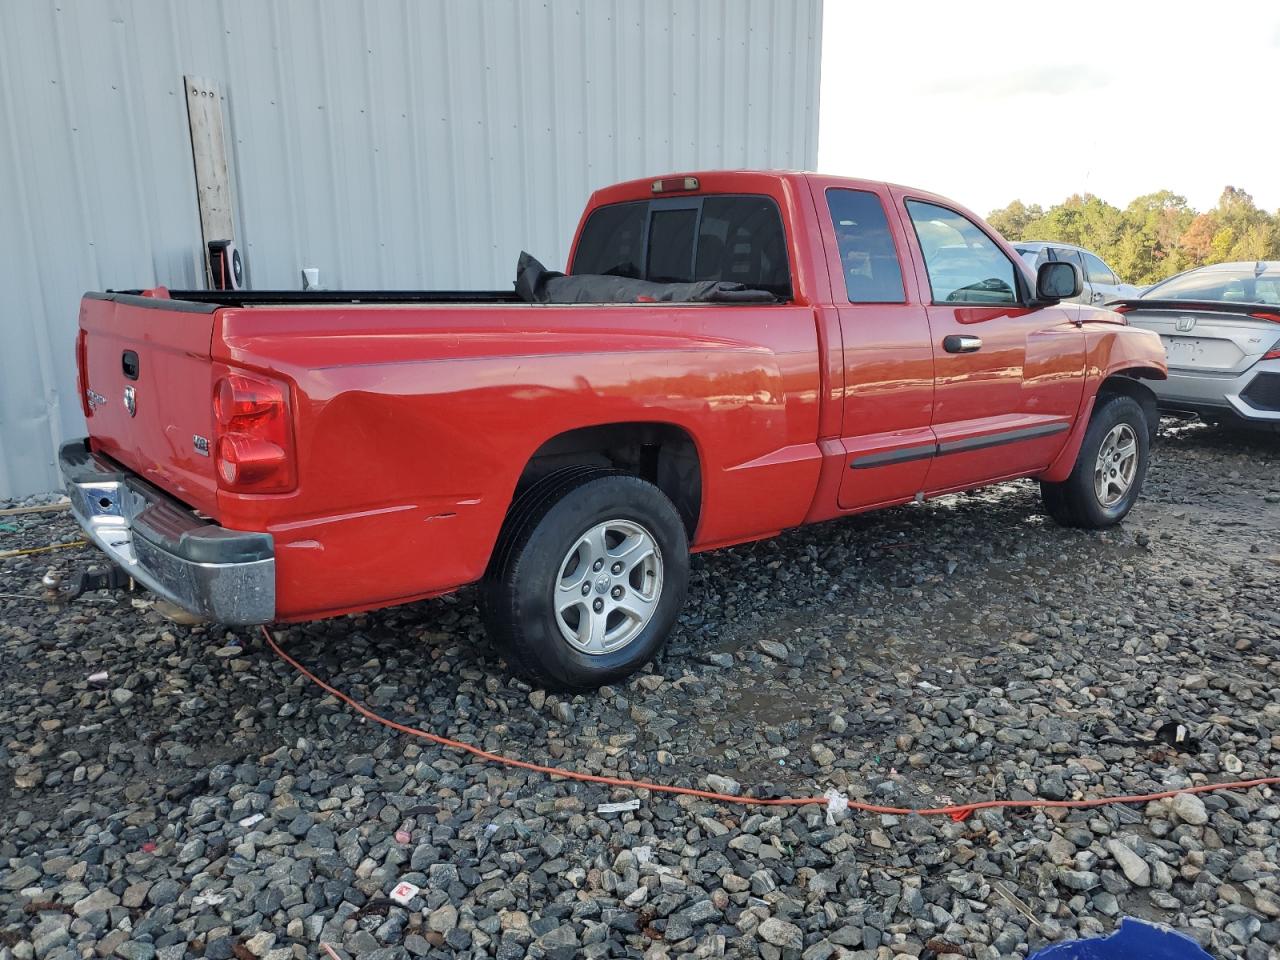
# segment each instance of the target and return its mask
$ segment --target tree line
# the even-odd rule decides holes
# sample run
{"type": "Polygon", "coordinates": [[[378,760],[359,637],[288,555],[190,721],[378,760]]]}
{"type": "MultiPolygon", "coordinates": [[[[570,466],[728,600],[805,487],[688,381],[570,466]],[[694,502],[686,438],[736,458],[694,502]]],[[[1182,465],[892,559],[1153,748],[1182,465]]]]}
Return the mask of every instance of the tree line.
{"type": "Polygon", "coordinates": [[[1074,195],[1046,210],[1035,204],[1028,206],[1017,200],[989,215],[987,221],[1011,241],[1025,240],[1060,241],[1090,249],[1100,256],[1128,283],[1149,284],[1195,266],[1232,261],[1280,260],[1280,211],[1272,214],[1258,208],[1248,192],[1227,185],[1213,210],[1197,213],[1181,195],[1165,190],[1138,197],[1122,210],[1089,193],[1074,195]]]}

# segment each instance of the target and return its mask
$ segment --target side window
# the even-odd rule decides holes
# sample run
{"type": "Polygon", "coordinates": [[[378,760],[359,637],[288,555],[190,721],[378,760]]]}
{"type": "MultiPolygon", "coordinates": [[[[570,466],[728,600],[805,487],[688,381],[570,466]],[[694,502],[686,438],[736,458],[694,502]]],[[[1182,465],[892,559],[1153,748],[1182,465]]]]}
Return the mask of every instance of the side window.
{"type": "Polygon", "coordinates": [[[848,298],[851,303],[900,303],[906,301],[899,260],[880,198],[872,192],[847,189],[829,189],[827,193],[827,201],[838,244],[848,298]]]}
{"type": "Polygon", "coordinates": [[[1113,273],[1100,258],[1089,252],[1083,252],[1086,275],[1090,283],[1113,285],[1119,282],[1113,273]]]}
{"type": "Polygon", "coordinates": [[[1015,250],[1027,266],[1031,268],[1033,272],[1037,270],[1040,264],[1047,261],[1052,253],[1052,248],[1038,248],[1040,249],[1026,248],[1015,245],[1015,250]]]}
{"type": "Polygon", "coordinates": [[[572,272],[579,274],[604,274],[639,279],[642,275],[644,230],[649,203],[642,201],[604,206],[594,211],[585,224],[578,243],[572,272]]]}
{"type": "MultiPolygon", "coordinates": [[[[1082,280],[1087,276],[1085,267],[1079,251],[1072,249],[1060,249],[1058,252],[1058,259],[1074,264],[1079,272],[1082,280]]],[[[1088,298],[1088,291],[1086,287],[1076,299],[1082,302],[1088,298]]]]}
{"type": "Polygon", "coordinates": [[[1057,259],[1074,264],[1081,272],[1083,277],[1085,274],[1085,268],[1081,258],[1080,252],[1072,249],[1061,249],[1057,251],[1057,259]]]}
{"type": "Polygon", "coordinates": [[[1019,302],[1013,264],[998,246],[972,222],[954,211],[927,202],[908,200],[906,206],[923,253],[934,303],[1011,304],[1019,302]]]}

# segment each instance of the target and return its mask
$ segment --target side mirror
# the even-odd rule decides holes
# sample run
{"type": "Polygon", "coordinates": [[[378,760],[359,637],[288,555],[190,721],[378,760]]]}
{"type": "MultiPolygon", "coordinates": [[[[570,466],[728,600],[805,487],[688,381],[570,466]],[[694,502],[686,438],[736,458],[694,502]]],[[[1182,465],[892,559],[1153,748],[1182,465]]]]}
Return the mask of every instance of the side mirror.
{"type": "Polygon", "coordinates": [[[1083,279],[1077,265],[1063,261],[1050,261],[1042,264],[1037,269],[1036,300],[1053,302],[1072,299],[1083,291],[1083,279]]]}

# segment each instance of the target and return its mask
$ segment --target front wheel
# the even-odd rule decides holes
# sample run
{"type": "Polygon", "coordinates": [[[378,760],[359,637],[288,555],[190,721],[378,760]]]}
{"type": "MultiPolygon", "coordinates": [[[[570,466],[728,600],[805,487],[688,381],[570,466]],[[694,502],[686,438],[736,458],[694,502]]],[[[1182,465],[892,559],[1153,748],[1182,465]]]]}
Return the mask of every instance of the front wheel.
{"type": "Polygon", "coordinates": [[[537,483],[521,499],[512,512],[484,582],[482,608],[487,630],[505,649],[515,667],[535,683],[557,690],[589,689],[627,677],[661,650],[685,600],[689,565],[687,536],[678,510],[656,486],[636,477],[603,470],[573,468],[537,483]]]}
{"type": "Polygon", "coordinates": [[[1128,396],[1113,395],[1101,400],[1090,421],[1071,475],[1060,483],[1041,482],[1042,498],[1049,516],[1062,525],[1096,529],[1108,527],[1120,522],[1129,512],[1139,496],[1149,463],[1150,433],[1145,414],[1137,401],[1128,396]]]}

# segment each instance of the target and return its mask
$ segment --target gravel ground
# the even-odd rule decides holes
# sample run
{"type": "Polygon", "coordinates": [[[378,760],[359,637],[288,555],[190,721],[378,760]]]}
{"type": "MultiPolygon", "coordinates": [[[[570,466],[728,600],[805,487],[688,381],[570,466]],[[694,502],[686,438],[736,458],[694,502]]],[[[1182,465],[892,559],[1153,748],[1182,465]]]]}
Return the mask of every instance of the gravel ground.
{"type": "MultiPolygon", "coordinates": [[[[746,808],[563,781],[483,763],[368,723],[296,675],[250,631],[178,626],[163,619],[145,595],[85,598],[64,609],[6,595],[37,593],[43,571],[92,555],[74,548],[0,563],[0,958],[317,957],[328,943],[339,956],[716,956],[906,958],[1020,956],[1051,941],[1108,932],[1127,913],[1183,929],[1216,956],[1280,956],[1280,801],[1266,788],[1083,811],[987,811],[963,821],[851,814],[828,827],[822,808],[746,808]],[[421,889],[405,909],[386,898],[402,879],[421,889]],[[599,804],[635,798],[635,812],[600,813],[599,804]]],[[[779,796],[812,796],[834,786],[855,797],[912,806],[1000,797],[1066,798],[1154,791],[1280,771],[1280,441],[1166,424],[1143,500],[1123,527],[1101,534],[1058,529],[1040,513],[1035,486],[1025,482],[794,532],[773,541],[696,558],[689,607],[665,656],[629,685],[564,699],[513,680],[480,631],[471,593],[399,609],[289,629],[285,647],[309,667],[386,715],[518,757],[599,773],[779,796]],[[1185,752],[1148,739],[1170,720],[1191,728],[1185,752]]],[[[0,550],[76,539],[68,514],[0,517],[0,550]]]]}

